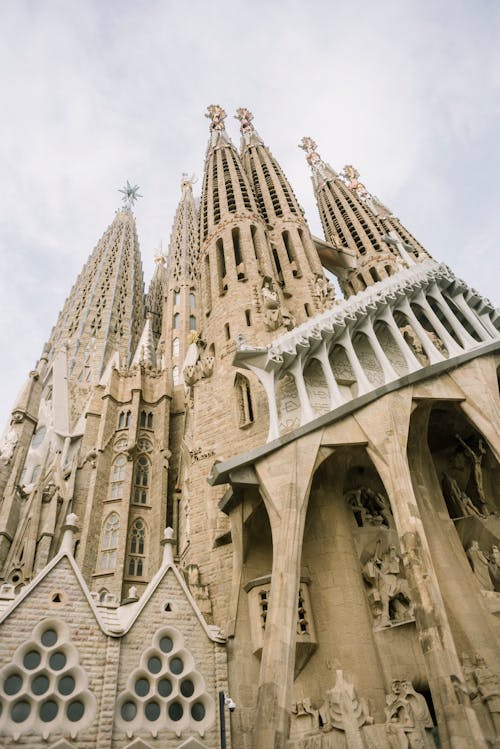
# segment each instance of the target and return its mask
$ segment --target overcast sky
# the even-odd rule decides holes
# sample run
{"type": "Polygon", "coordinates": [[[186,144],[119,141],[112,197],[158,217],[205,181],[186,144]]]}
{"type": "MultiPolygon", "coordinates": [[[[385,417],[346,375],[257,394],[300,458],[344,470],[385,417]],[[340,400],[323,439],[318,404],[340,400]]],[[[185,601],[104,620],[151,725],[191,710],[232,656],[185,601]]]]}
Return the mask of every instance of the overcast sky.
{"type": "Polygon", "coordinates": [[[161,239],[167,246],[183,170],[201,176],[209,122],[203,117],[207,104],[218,103],[228,111],[227,130],[239,144],[238,123],[231,117],[240,105],[254,112],[256,128],[282,165],[305,211],[313,233],[322,235],[303,151],[296,147],[303,134],[315,138],[321,156],[339,170],[348,162],[356,165],[367,188],[385,202],[429,251],[481,292],[498,302],[500,210],[500,121],[500,4],[494,0],[384,0],[264,1],[76,0],[0,0],[1,182],[0,239],[0,433],[21,384],[34,365],[81,266],[111,220],[121,197],[117,191],[129,178],[144,195],[135,208],[146,282],[152,274],[154,253],[161,239]]]}

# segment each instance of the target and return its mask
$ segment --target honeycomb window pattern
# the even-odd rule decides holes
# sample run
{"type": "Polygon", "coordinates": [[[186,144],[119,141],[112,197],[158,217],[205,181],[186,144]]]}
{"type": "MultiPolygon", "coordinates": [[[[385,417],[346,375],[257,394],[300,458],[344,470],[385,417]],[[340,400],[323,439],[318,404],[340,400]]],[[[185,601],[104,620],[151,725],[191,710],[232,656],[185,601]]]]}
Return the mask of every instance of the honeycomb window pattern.
{"type": "Polygon", "coordinates": [[[185,731],[196,731],[202,736],[215,723],[215,706],[213,698],[207,693],[203,677],[196,669],[192,654],[186,648],[181,634],[175,627],[165,627],[155,633],[151,646],[142,653],[139,666],[129,676],[126,689],[118,696],[115,719],[117,726],[130,737],[142,730],[146,730],[156,737],[161,730],[174,731],[178,737],[185,731]]]}
{"type": "Polygon", "coordinates": [[[89,690],[87,674],[80,665],[78,651],[72,643],[67,625],[58,619],[44,619],[34,628],[31,638],[17,648],[10,663],[0,670],[0,700],[2,733],[13,736],[16,741],[28,734],[41,735],[45,741],[53,733],[63,733],[75,738],[77,733],[91,724],[96,715],[96,700],[89,690]]]}

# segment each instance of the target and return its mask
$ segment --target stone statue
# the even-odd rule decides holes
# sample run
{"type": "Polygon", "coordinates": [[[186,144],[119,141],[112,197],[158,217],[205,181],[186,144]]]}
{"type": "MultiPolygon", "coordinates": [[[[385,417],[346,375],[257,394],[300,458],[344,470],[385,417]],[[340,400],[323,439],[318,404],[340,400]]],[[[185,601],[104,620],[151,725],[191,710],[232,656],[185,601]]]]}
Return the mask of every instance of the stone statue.
{"type": "Polygon", "coordinates": [[[284,327],[288,330],[292,330],[296,325],[296,320],[293,314],[287,308],[283,308],[282,315],[282,323],[284,327]]]}
{"type": "Polygon", "coordinates": [[[317,274],[314,284],[314,293],[318,298],[323,307],[330,306],[334,300],[335,294],[333,286],[325,276],[317,274]]]}
{"type": "Polygon", "coordinates": [[[471,545],[467,551],[467,555],[475,576],[479,583],[480,587],[484,590],[493,590],[494,588],[490,577],[489,568],[489,562],[488,558],[480,548],[477,540],[472,540],[471,545]]]}
{"type": "Polygon", "coordinates": [[[319,714],[318,710],[312,707],[310,698],[303,698],[292,704],[291,712],[292,716],[291,729],[290,733],[292,738],[300,737],[309,732],[319,728],[319,714]]]}
{"type": "Polygon", "coordinates": [[[418,359],[423,363],[427,363],[427,357],[425,351],[419,338],[410,324],[408,324],[400,328],[400,332],[401,332],[406,342],[413,351],[418,359]]]}
{"type": "Polygon", "coordinates": [[[479,696],[489,715],[495,735],[496,740],[500,739],[500,682],[498,676],[488,667],[484,658],[479,653],[476,657],[476,666],[474,673],[477,685],[477,691],[479,696]]]}
{"type": "Polygon", "coordinates": [[[370,526],[384,526],[388,528],[394,527],[394,523],[388,499],[378,492],[366,487],[362,487],[347,493],[346,499],[354,514],[359,527],[370,526]]]}
{"type": "Polygon", "coordinates": [[[468,457],[471,462],[476,489],[482,514],[488,514],[489,512],[488,503],[485,496],[482,472],[482,460],[486,453],[483,441],[479,438],[477,454],[475,453],[469,445],[457,434],[456,438],[462,446],[464,454],[468,457]]]}
{"type": "Polygon", "coordinates": [[[368,706],[365,700],[358,698],[354,686],[344,678],[343,670],[337,670],[335,686],[326,693],[326,699],[319,711],[322,723],[322,730],[326,733],[336,729],[344,731],[348,747],[360,747],[364,745],[360,730],[362,726],[373,724],[373,719],[369,714],[368,706]]]}
{"type": "Polygon", "coordinates": [[[246,134],[252,132],[254,128],[252,124],[252,121],[254,118],[253,114],[246,108],[241,107],[236,110],[235,118],[240,121],[240,130],[242,134],[246,134]]]}
{"type": "Polygon", "coordinates": [[[435,749],[432,733],[433,723],[424,697],[415,691],[410,681],[402,680],[393,680],[391,687],[391,693],[386,698],[386,730],[389,746],[393,749],[435,749]]]}
{"type": "Polygon", "coordinates": [[[489,572],[492,584],[496,592],[500,592],[500,551],[496,545],[493,545],[489,557],[489,572]]]}
{"type": "Polygon", "coordinates": [[[380,542],[377,542],[377,548],[375,554],[363,565],[363,576],[365,580],[371,587],[370,596],[377,620],[378,626],[390,626],[395,623],[410,620],[413,616],[413,610],[408,583],[401,572],[400,565],[401,561],[395,546],[390,546],[388,550],[380,556],[379,551],[380,542]]]}
{"type": "Polygon", "coordinates": [[[351,165],[346,165],[341,175],[347,186],[357,194],[360,198],[365,199],[369,196],[369,194],[364,184],[358,180],[359,175],[359,171],[351,165]]]}
{"type": "Polygon", "coordinates": [[[18,438],[17,432],[11,427],[4,436],[2,441],[0,445],[0,459],[6,463],[8,463],[13,456],[14,450],[17,444],[18,438]]]}
{"type": "Polygon", "coordinates": [[[461,490],[456,480],[447,473],[443,473],[442,480],[442,491],[451,517],[454,518],[470,516],[475,516],[484,518],[484,516],[465,492],[461,490]]]}

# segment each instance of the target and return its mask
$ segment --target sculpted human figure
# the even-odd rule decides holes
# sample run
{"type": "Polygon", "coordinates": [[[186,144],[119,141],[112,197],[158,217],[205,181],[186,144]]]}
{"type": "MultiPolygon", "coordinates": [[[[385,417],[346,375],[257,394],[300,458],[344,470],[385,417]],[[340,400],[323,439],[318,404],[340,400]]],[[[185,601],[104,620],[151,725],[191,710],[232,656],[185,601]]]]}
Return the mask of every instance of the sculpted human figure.
{"type": "Polygon", "coordinates": [[[380,493],[366,487],[362,487],[346,493],[346,499],[356,517],[358,524],[362,527],[367,525],[378,526],[384,526],[389,528],[394,526],[392,515],[390,508],[389,501],[380,493]]]}
{"type": "Polygon", "coordinates": [[[489,568],[489,561],[487,557],[480,548],[477,540],[473,540],[470,547],[467,551],[467,555],[475,576],[483,590],[493,590],[493,585],[490,577],[489,568]]]}
{"type": "Polygon", "coordinates": [[[387,706],[385,710],[386,716],[386,732],[390,749],[434,749],[434,743],[431,732],[433,725],[432,719],[425,698],[415,690],[411,682],[407,680],[393,680],[391,687],[391,694],[387,695],[386,700],[387,706]]]}
{"type": "Polygon", "coordinates": [[[489,511],[488,503],[485,497],[482,470],[482,460],[486,453],[483,441],[479,438],[477,454],[457,433],[456,438],[461,445],[465,454],[469,459],[472,465],[474,481],[481,506],[482,513],[487,514],[489,511]]]}
{"type": "Polygon", "coordinates": [[[496,545],[493,545],[489,557],[489,570],[491,581],[496,592],[500,592],[500,551],[496,545]]]}
{"type": "Polygon", "coordinates": [[[447,473],[443,473],[442,480],[442,488],[446,503],[451,516],[454,518],[468,516],[484,517],[484,516],[464,491],[461,490],[456,480],[447,473]]]}
{"type": "Polygon", "coordinates": [[[496,739],[500,739],[500,682],[498,677],[488,666],[484,658],[479,653],[476,657],[476,668],[474,672],[477,685],[478,693],[489,714],[496,735],[496,739]]]}
{"type": "Polygon", "coordinates": [[[373,556],[365,564],[363,570],[364,577],[374,590],[375,594],[374,598],[381,608],[379,623],[382,626],[389,626],[393,621],[405,621],[413,616],[413,611],[407,580],[401,575],[400,566],[400,558],[397,553],[395,546],[390,546],[388,550],[380,557],[377,550],[373,556]],[[391,602],[393,606],[393,620],[391,620],[391,602]]]}

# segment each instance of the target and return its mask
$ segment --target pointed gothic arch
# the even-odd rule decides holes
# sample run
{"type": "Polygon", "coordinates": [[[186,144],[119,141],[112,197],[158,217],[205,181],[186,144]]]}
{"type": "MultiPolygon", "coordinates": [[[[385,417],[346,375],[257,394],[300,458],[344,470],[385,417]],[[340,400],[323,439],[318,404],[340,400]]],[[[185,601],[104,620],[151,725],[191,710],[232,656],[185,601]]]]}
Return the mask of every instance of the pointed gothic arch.
{"type": "Polygon", "coordinates": [[[248,426],[254,422],[254,412],[251,394],[250,383],[248,379],[240,373],[237,373],[234,382],[234,388],[237,404],[238,411],[237,415],[238,419],[238,426],[241,428],[248,426]]]}
{"type": "Polygon", "coordinates": [[[103,524],[100,552],[99,566],[100,570],[111,570],[115,569],[117,560],[117,554],[120,525],[120,519],[117,512],[112,512],[106,518],[103,524]]]}
{"type": "Polygon", "coordinates": [[[127,566],[126,568],[128,577],[143,577],[145,572],[146,551],[147,539],[147,527],[145,522],[142,517],[138,517],[133,522],[130,528],[127,545],[127,566]]]}

